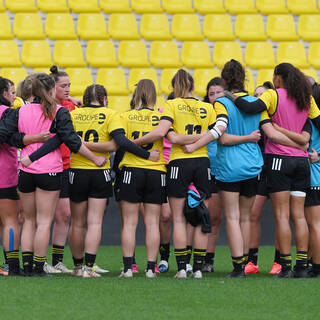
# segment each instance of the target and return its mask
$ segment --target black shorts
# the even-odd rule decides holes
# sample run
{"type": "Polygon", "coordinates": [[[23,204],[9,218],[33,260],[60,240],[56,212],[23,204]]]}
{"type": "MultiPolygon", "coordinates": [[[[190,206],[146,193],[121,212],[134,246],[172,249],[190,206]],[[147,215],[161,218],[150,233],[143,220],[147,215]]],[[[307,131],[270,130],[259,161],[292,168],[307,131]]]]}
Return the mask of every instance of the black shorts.
{"type": "Polygon", "coordinates": [[[95,198],[102,199],[112,197],[112,184],[111,173],[110,169],[73,169],[69,168],[69,190],[70,200],[74,202],[81,202],[86,201],[90,198],[95,198]]]}
{"type": "Polygon", "coordinates": [[[162,171],[156,170],[147,169],[131,167],[123,167],[120,174],[117,178],[115,193],[116,193],[116,198],[119,201],[124,200],[133,203],[142,203],[161,204],[167,202],[166,187],[166,173],[162,171]]]}
{"type": "Polygon", "coordinates": [[[234,182],[225,182],[217,180],[217,184],[220,191],[235,192],[239,193],[241,195],[239,196],[251,197],[255,196],[257,193],[257,189],[258,177],[255,177],[250,179],[234,182]]]}
{"type": "Polygon", "coordinates": [[[15,187],[4,188],[0,188],[0,199],[18,200],[19,200],[19,197],[17,191],[17,186],[13,186],[15,187]]]}
{"type": "Polygon", "coordinates": [[[211,194],[217,194],[219,191],[218,184],[217,186],[217,181],[214,175],[211,174],[211,180],[210,184],[211,188],[211,194]]]}
{"type": "Polygon", "coordinates": [[[320,206],[320,187],[310,187],[307,191],[305,201],[305,207],[314,206],[320,206]]]}
{"type": "Polygon", "coordinates": [[[265,196],[265,197],[269,197],[269,195],[267,189],[266,174],[266,170],[265,172],[264,168],[258,176],[257,187],[257,191],[256,195],[265,196]]]}
{"type": "Polygon", "coordinates": [[[209,159],[205,157],[201,158],[197,158],[179,159],[171,161],[168,166],[167,179],[167,183],[168,197],[185,198],[187,194],[188,187],[192,181],[196,188],[202,191],[206,195],[206,199],[211,197],[211,181],[210,166],[209,159]]]}
{"type": "Polygon", "coordinates": [[[59,198],[69,198],[69,169],[67,169],[62,172],[61,184],[61,188],[59,198]]]}
{"type": "Polygon", "coordinates": [[[267,186],[268,193],[271,193],[285,191],[295,191],[306,192],[310,185],[310,167],[308,158],[304,157],[296,157],[266,154],[267,186]]]}
{"type": "Polygon", "coordinates": [[[37,188],[48,191],[56,191],[61,189],[61,178],[62,172],[57,173],[53,173],[35,174],[26,172],[22,170],[19,170],[19,175],[18,188],[20,192],[25,193],[29,193],[34,192],[37,188]]]}

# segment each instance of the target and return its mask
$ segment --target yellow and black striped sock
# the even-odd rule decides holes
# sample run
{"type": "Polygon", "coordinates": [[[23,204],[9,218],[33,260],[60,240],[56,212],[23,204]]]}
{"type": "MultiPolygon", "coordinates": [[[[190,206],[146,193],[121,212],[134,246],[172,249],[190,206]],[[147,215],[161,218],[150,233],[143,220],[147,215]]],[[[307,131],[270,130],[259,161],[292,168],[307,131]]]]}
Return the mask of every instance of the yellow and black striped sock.
{"type": "Polygon", "coordinates": [[[302,268],[307,268],[308,264],[307,256],[307,252],[305,251],[297,251],[296,256],[296,267],[299,268],[304,269],[302,268]]]}
{"type": "Polygon", "coordinates": [[[240,257],[231,257],[232,259],[233,266],[235,271],[241,271],[243,270],[244,262],[245,262],[245,258],[242,256],[238,256],[240,257]]]}
{"type": "Polygon", "coordinates": [[[291,265],[292,261],[291,254],[280,254],[280,263],[282,267],[282,271],[285,271],[291,269],[291,265]]]}
{"type": "Polygon", "coordinates": [[[192,252],[193,247],[189,245],[187,245],[186,251],[187,249],[186,264],[190,264],[192,252]]]}
{"type": "Polygon", "coordinates": [[[12,272],[19,272],[19,267],[20,269],[19,262],[19,250],[15,250],[13,251],[7,251],[6,254],[9,267],[9,273],[12,272]]]}
{"type": "Polygon", "coordinates": [[[195,248],[193,252],[193,272],[195,272],[199,270],[201,271],[205,260],[206,254],[206,249],[197,249],[195,248]]]}
{"type": "Polygon", "coordinates": [[[34,255],[33,260],[33,264],[34,270],[36,273],[40,273],[44,272],[43,270],[44,264],[46,261],[46,256],[38,256],[34,255]]]}
{"type": "Polygon", "coordinates": [[[205,258],[205,263],[208,264],[213,265],[214,263],[215,252],[207,252],[205,258]]]}
{"type": "Polygon", "coordinates": [[[54,266],[58,264],[58,263],[63,261],[64,251],[64,246],[61,246],[53,244],[52,253],[52,265],[54,266]]]}
{"type": "Polygon", "coordinates": [[[181,249],[174,249],[174,252],[176,259],[178,270],[178,271],[182,270],[186,270],[186,265],[187,253],[187,249],[185,248],[181,249]]]}
{"type": "Polygon", "coordinates": [[[33,252],[22,252],[22,254],[23,268],[25,273],[31,273],[33,270],[33,252]]]}
{"type": "Polygon", "coordinates": [[[244,264],[247,264],[248,262],[249,257],[249,253],[245,253],[243,256],[244,260],[244,264]]]}

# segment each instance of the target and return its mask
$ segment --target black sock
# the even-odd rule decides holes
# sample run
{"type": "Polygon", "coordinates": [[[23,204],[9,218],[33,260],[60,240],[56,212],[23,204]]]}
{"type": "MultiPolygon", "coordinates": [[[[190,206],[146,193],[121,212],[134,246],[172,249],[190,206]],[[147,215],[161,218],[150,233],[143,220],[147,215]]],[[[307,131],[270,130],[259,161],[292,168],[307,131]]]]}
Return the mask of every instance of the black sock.
{"type": "Polygon", "coordinates": [[[286,271],[290,269],[291,269],[291,263],[292,261],[291,254],[280,254],[280,262],[282,269],[282,271],[286,271]]]}
{"type": "Polygon", "coordinates": [[[5,262],[3,263],[8,264],[7,254],[6,253],[5,249],[3,249],[3,253],[5,262]]]}
{"type": "Polygon", "coordinates": [[[258,248],[250,248],[249,251],[248,262],[252,262],[255,265],[257,265],[258,255],[258,248]]]}
{"type": "Polygon", "coordinates": [[[205,263],[208,264],[213,265],[214,263],[215,252],[207,252],[205,258],[205,263]]]}
{"type": "Polygon", "coordinates": [[[312,257],[308,259],[308,267],[312,267],[313,263],[313,261],[312,257]]]}
{"type": "Polygon", "coordinates": [[[73,262],[75,267],[79,267],[83,265],[84,259],[83,257],[79,258],[71,257],[73,258],[73,262]]]}
{"type": "Polygon", "coordinates": [[[150,270],[152,270],[153,274],[155,272],[155,268],[156,262],[150,261],[148,261],[147,264],[147,271],[150,270]]]}
{"type": "Polygon", "coordinates": [[[307,259],[307,252],[305,251],[297,251],[296,256],[296,267],[299,268],[307,268],[308,264],[307,259]]]}
{"type": "Polygon", "coordinates": [[[313,263],[312,267],[312,271],[315,273],[320,274],[320,264],[315,264],[313,263]]]}
{"type": "Polygon", "coordinates": [[[13,251],[7,251],[6,254],[9,267],[9,272],[19,272],[20,267],[19,260],[19,250],[15,250],[13,251]]]}
{"type": "Polygon", "coordinates": [[[234,266],[234,271],[241,271],[243,270],[244,262],[244,257],[242,256],[238,256],[240,257],[230,257],[232,258],[233,268],[234,266]]]}
{"type": "Polygon", "coordinates": [[[195,272],[199,270],[201,271],[205,260],[206,254],[206,249],[194,249],[193,254],[193,272],[195,272]]]}
{"type": "Polygon", "coordinates": [[[192,253],[192,246],[188,245],[186,249],[187,251],[186,260],[186,264],[190,264],[191,257],[192,253]]]}
{"type": "Polygon", "coordinates": [[[168,262],[170,254],[170,243],[165,243],[167,244],[160,244],[159,252],[160,254],[161,260],[164,260],[168,262]]]}
{"type": "Polygon", "coordinates": [[[132,264],[136,264],[135,255],[135,250],[134,253],[132,257],[132,264]]]}
{"type": "Polygon", "coordinates": [[[178,270],[178,271],[182,270],[186,270],[186,266],[187,252],[186,248],[182,248],[184,249],[174,249],[174,252],[176,259],[178,270]]]}
{"type": "Polygon", "coordinates": [[[280,251],[279,250],[275,250],[275,253],[274,262],[280,264],[280,251]]]}
{"type": "Polygon", "coordinates": [[[91,268],[92,268],[95,262],[96,258],[96,254],[91,254],[86,252],[85,255],[85,265],[91,268]]]}
{"type": "Polygon", "coordinates": [[[123,257],[124,273],[128,271],[128,269],[132,269],[133,259],[133,257],[123,257]]]}
{"type": "Polygon", "coordinates": [[[33,271],[33,252],[22,252],[22,256],[23,266],[24,271],[29,273],[33,271]]]}
{"type": "Polygon", "coordinates": [[[52,253],[52,265],[54,266],[58,264],[58,263],[63,261],[64,251],[64,246],[60,246],[53,244],[52,253]]]}
{"type": "Polygon", "coordinates": [[[43,268],[44,266],[45,261],[46,263],[46,256],[41,257],[39,256],[34,256],[33,259],[33,264],[34,270],[36,273],[40,273],[44,272],[43,268]]]}
{"type": "Polygon", "coordinates": [[[248,259],[249,255],[250,254],[246,253],[243,255],[243,262],[245,266],[248,262],[248,259]]]}

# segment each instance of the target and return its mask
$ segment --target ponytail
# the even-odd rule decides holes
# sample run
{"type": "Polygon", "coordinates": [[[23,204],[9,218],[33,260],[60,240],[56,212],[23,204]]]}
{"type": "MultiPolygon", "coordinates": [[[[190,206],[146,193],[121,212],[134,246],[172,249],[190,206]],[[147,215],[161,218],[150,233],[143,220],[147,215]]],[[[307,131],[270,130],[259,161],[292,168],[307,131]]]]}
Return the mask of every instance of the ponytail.
{"type": "Polygon", "coordinates": [[[173,91],[175,99],[176,98],[181,98],[186,97],[192,90],[193,92],[194,85],[194,81],[192,77],[189,73],[182,69],[180,69],[175,75],[172,80],[173,91]]]}

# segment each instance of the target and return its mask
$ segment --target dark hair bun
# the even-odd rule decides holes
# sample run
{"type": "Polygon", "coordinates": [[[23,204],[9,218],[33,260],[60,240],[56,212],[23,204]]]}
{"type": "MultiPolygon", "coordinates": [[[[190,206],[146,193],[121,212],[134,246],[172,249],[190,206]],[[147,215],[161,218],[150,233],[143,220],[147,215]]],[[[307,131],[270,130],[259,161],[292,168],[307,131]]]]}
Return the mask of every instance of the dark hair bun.
{"type": "Polygon", "coordinates": [[[53,74],[57,74],[58,72],[58,67],[55,65],[54,65],[50,68],[50,72],[53,74]]]}

